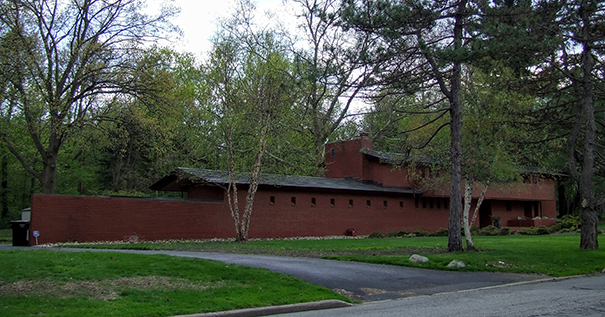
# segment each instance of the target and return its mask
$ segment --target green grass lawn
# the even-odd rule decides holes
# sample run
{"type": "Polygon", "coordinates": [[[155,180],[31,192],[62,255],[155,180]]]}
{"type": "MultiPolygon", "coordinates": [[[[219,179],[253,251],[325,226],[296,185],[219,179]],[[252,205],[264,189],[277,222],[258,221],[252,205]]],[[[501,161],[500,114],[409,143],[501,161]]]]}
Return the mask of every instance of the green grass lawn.
{"type": "Polygon", "coordinates": [[[156,255],[140,255],[117,253],[102,253],[84,252],[80,253],[39,250],[26,251],[0,251],[1,268],[0,273],[0,310],[3,316],[32,316],[36,315],[55,316],[166,316],[221,311],[243,308],[297,303],[329,299],[347,300],[346,298],[322,287],[312,285],[292,277],[264,270],[212,261],[156,255]]]}
{"type": "MultiPolygon", "coordinates": [[[[474,237],[475,244],[480,248],[480,252],[430,253],[421,254],[431,259],[427,264],[414,264],[408,261],[409,255],[359,255],[329,256],[328,258],[363,262],[410,266],[446,270],[449,263],[453,260],[463,261],[467,266],[466,268],[452,270],[505,272],[516,273],[529,273],[542,274],[559,277],[565,276],[600,273],[605,267],[605,250],[592,251],[579,250],[580,236],[575,235],[561,235],[486,237],[474,237]]],[[[600,235],[600,244],[604,246],[605,238],[600,235]]],[[[443,244],[448,242],[443,238],[443,244]]]]}
{"type": "MultiPolygon", "coordinates": [[[[200,251],[320,257],[334,259],[418,267],[447,270],[447,264],[453,260],[465,261],[467,268],[454,270],[505,272],[543,274],[554,276],[566,276],[601,272],[605,267],[605,250],[589,251],[579,250],[580,234],[555,234],[551,235],[525,236],[496,236],[490,237],[480,236],[473,238],[480,252],[460,252],[446,253],[447,237],[400,238],[382,239],[337,239],[315,240],[277,240],[253,241],[246,243],[215,242],[197,243],[148,243],[105,245],[78,245],[82,247],[141,249],[200,251]],[[425,264],[414,264],[408,261],[409,256],[414,253],[426,256],[432,261],[425,264]]],[[[600,235],[600,245],[605,246],[605,237],[600,235]]]]}
{"type": "MultiPolygon", "coordinates": [[[[0,308],[3,316],[24,316],[33,315],[66,316],[98,315],[103,316],[165,316],[304,302],[328,299],[346,299],[325,288],[314,286],[287,276],[263,270],[204,260],[156,255],[140,255],[116,253],[77,253],[42,250],[0,252],[0,308]]],[[[111,244],[107,245],[71,245],[76,247],[202,251],[320,257],[332,259],[418,267],[445,270],[448,263],[453,260],[464,261],[468,267],[454,270],[528,273],[561,276],[598,273],[605,268],[605,251],[579,251],[580,234],[553,234],[555,235],[474,237],[479,252],[446,252],[447,237],[437,237],[372,239],[278,240],[253,241],[246,243],[216,242],[111,244]],[[414,253],[427,256],[431,262],[424,264],[413,264],[407,259],[414,253]]],[[[600,236],[601,246],[605,245],[605,236],[600,236]]]]}

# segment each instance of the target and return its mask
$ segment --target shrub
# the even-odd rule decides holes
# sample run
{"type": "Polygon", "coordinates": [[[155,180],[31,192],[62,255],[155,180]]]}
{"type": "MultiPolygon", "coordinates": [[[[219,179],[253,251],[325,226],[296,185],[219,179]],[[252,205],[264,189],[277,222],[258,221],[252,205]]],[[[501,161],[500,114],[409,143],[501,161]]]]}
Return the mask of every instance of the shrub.
{"type": "Polygon", "coordinates": [[[538,235],[547,235],[551,233],[551,231],[548,227],[544,226],[541,226],[537,228],[536,231],[538,235]]]}
{"type": "Polygon", "coordinates": [[[377,232],[373,232],[367,237],[369,238],[378,239],[385,238],[385,235],[383,233],[377,232]]]}
{"type": "Polygon", "coordinates": [[[477,231],[477,235],[484,236],[494,236],[499,235],[500,231],[498,228],[492,225],[490,225],[480,229],[477,231]]]}
{"type": "Polygon", "coordinates": [[[563,229],[562,225],[558,222],[557,222],[554,224],[549,228],[551,232],[552,233],[561,231],[563,229]]]}
{"type": "Polygon", "coordinates": [[[569,229],[574,230],[581,227],[581,220],[580,216],[568,215],[566,215],[562,217],[556,222],[564,229],[569,229]]]}
{"type": "Polygon", "coordinates": [[[519,234],[524,235],[537,235],[538,233],[538,232],[537,228],[532,227],[530,228],[526,228],[519,231],[518,230],[519,234]]]}
{"type": "Polygon", "coordinates": [[[511,233],[510,228],[503,228],[501,229],[500,230],[499,235],[501,236],[510,235],[511,233]]]}
{"type": "Polygon", "coordinates": [[[440,228],[439,230],[431,234],[431,236],[439,237],[448,236],[448,229],[440,228]]]}
{"type": "Polygon", "coordinates": [[[385,235],[386,237],[391,238],[402,237],[406,237],[410,234],[408,232],[404,231],[400,231],[396,232],[390,232],[385,235]]]}
{"type": "Polygon", "coordinates": [[[417,230],[413,232],[414,236],[419,237],[425,237],[430,236],[430,233],[422,230],[417,230]]]}

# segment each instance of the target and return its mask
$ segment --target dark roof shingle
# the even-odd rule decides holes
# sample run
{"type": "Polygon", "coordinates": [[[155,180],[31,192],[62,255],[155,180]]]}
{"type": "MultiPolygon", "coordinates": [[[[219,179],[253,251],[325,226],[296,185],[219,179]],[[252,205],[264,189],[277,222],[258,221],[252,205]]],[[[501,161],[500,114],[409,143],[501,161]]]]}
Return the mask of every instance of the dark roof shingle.
{"type": "MultiPolygon", "coordinates": [[[[267,174],[262,174],[259,185],[264,186],[282,187],[304,189],[317,189],[349,191],[409,194],[416,192],[410,188],[398,187],[384,187],[377,184],[364,183],[353,179],[338,179],[319,177],[267,174]]],[[[224,185],[228,184],[229,178],[228,171],[188,168],[178,168],[169,175],[149,187],[150,189],[162,191],[171,190],[175,191],[183,190],[184,187],[199,184],[224,185]]],[[[236,182],[241,185],[249,184],[250,180],[249,174],[243,173],[239,173],[236,182]]]]}

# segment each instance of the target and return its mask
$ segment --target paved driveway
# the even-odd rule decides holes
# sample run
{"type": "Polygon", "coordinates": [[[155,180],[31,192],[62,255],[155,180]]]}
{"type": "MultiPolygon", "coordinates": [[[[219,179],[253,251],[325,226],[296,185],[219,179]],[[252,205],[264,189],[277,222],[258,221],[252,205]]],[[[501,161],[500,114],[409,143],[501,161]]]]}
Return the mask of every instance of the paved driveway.
{"type": "Polygon", "coordinates": [[[441,271],[384,265],[305,258],[255,255],[229,254],[194,252],[160,251],[106,250],[98,250],[63,248],[52,248],[52,250],[79,252],[85,251],[92,252],[118,252],[144,254],[158,254],[214,260],[229,263],[268,269],[272,271],[288,274],[314,284],[323,286],[364,301],[373,301],[406,297],[418,295],[430,295],[439,293],[493,286],[545,278],[539,275],[513,274],[478,272],[463,272],[441,271]]]}

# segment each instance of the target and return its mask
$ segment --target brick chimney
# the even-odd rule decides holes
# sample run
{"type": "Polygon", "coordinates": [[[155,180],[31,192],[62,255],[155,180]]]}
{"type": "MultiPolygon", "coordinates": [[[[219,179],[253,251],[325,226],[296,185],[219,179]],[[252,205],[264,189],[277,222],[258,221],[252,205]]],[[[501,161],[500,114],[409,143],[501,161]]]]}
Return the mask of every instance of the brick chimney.
{"type": "Polygon", "coordinates": [[[370,180],[369,162],[362,153],[362,149],[372,149],[372,140],[370,140],[367,132],[361,132],[359,138],[347,141],[341,141],[325,144],[326,178],[340,178],[351,177],[358,180],[370,180]]]}

